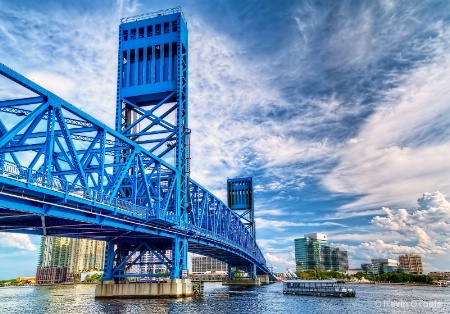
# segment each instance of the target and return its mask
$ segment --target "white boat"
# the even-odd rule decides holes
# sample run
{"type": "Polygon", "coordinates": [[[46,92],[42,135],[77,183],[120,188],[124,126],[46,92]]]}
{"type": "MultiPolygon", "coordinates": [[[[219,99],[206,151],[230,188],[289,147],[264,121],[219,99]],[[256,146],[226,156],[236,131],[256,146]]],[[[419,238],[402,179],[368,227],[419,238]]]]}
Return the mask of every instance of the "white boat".
{"type": "Polygon", "coordinates": [[[288,294],[301,295],[322,296],[345,297],[355,297],[356,293],[353,289],[346,287],[345,281],[337,280],[289,280],[284,282],[283,283],[283,293],[288,294]]]}

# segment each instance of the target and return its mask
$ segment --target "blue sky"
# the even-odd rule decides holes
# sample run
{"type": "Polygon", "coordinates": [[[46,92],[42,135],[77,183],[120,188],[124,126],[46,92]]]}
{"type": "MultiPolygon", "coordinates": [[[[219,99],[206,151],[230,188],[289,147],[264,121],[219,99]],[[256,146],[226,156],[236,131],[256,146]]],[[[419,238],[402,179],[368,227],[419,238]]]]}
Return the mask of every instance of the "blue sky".
{"type": "MultiPolygon", "coordinates": [[[[97,1],[47,1],[43,4],[32,1],[13,2],[0,0],[0,61],[28,77],[109,125],[113,126],[115,107],[118,27],[121,18],[181,6],[189,27],[189,123],[192,130],[191,163],[192,178],[225,200],[226,177],[252,176],[255,187],[255,208],[257,240],[269,263],[281,272],[287,267],[294,268],[293,240],[311,232],[325,232],[332,243],[348,250],[352,268],[373,258],[398,258],[398,254],[417,253],[423,256],[425,272],[448,269],[450,258],[450,161],[450,23],[450,3],[446,1],[231,1],[97,1]]],[[[0,279],[35,273],[40,238],[0,233],[0,279]]],[[[8,91],[1,80],[0,95],[8,91]]]]}

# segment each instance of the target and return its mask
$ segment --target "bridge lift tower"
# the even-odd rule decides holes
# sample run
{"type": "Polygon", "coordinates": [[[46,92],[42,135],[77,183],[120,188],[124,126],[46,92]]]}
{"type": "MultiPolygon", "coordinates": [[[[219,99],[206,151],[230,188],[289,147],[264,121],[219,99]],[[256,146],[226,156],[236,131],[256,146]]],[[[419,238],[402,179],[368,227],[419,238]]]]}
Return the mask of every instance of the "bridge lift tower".
{"type": "MultiPolygon", "coordinates": [[[[176,8],[122,19],[119,31],[117,94],[116,117],[116,130],[176,168],[175,187],[171,187],[168,179],[167,189],[173,188],[177,195],[171,200],[171,208],[174,216],[179,217],[181,226],[187,222],[187,212],[189,208],[189,146],[188,109],[188,32],[185,19],[180,8],[176,8]]],[[[163,241],[124,243],[119,240],[108,242],[105,264],[104,280],[111,279],[113,266],[131,259],[130,254],[142,256],[146,251],[160,258],[160,264],[170,265],[172,279],[187,277],[187,256],[188,248],[187,239],[181,235],[173,238],[171,242],[163,241]],[[172,263],[167,263],[168,258],[172,263]]],[[[121,199],[139,203],[139,191],[133,186],[133,182],[125,182],[119,191],[121,199]]],[[[128,152],[124,150],[118,159],[117,164],[126,162],[128,152]]]]}
{"type": "MultiPolygon", "coordinates": [[[[227,206],[235,212],[247,228],[254,239],[256,239],[255,235],[254,210],[253,190],[252,177],[241,177],[237,178],[229,178],[227,181],[227,206]]],[[[256,269],[254,265],[232,265],[228,264],[228,279],[232,279],[236,276],[242,277],[239,272],[247,273],[250,278],[256,279],[256,269]]]]}

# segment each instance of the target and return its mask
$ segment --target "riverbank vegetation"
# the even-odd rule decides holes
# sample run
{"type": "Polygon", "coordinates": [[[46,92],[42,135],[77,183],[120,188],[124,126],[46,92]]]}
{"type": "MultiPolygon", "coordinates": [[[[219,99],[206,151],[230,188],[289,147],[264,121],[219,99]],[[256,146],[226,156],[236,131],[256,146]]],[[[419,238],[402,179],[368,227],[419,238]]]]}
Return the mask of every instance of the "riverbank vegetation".
{"type": "Polygon", "coordinates": [[[407,283],[428,284],[433,284],[434,280],[433,278],[427,275],[416,275],[404,273],[387,273],[374,276],[363,276],[368,280],[376,282],[389,283],[407,283]]]}
{"type": "Polygon", "coordinates": [[[86,275],[85,280],[84,278],[83,282],[97,282],[101,280],[103,274],[101,273],[96,273],[91,275],[86,275]]]}
{"type": "Polygon", "coordinates": [[[16,285],[18,284],[16,279],[10,279],[8,280],[0,280],[0,286],[11,285],[16,285]]]}
{"type": "Polygon", "coordinates": [[[428,284],[433,284],[433,278],[427,275],[416,275],[405,273],[387,273],[374,276],[370,276],[365,274],[361,272],[355,274],[351,276],[335,271],[326,271],[318,269],[316,270],[311,270],[296,272],[296,274],[300,279],[305,280],[322,280],[331,279],[350,280],[353,278],[360,280],[364,278],[369,281],[373,282],[384,283],[405,283],[428,284]]]}
{"type": "Polygon", "coordinates": [[[326,271],[318,269],[314,270],[308,270],[304,271],[296,272],[296,275],[302,280],[318,280],[333,279],[337,279],[348,280],[352,277],[336,271],[326,271]]]}
{"type": "Polygon", "coordinates": [[[0,280],[0,285],[1,287],[6,286],[16,286],[33,285],[36,283],[34,278],[28,278],[18,277],[20,278],[4,280],[0,280]]]}

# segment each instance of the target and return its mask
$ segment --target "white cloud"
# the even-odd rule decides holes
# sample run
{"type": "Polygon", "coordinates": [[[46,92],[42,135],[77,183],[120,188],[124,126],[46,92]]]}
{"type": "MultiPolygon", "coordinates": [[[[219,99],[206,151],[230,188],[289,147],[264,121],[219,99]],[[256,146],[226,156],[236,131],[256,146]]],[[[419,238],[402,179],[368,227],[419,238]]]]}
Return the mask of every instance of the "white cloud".
{"type": "Polygon", "coordinates": [[[74,81],[67,77],[59,74],[46,71],[42,71],[38,72],[31,72],[26,74],[25,76],[39,85],[47,89],[53,93],[65,99],[71,99],[76,91],[75,88],[76,86],[74,81]]]}
{"type": "MultiPolygon", "coordinates": [[[[402,235],[396,232],[388,232],[382,233],[378,232],[372,233],[340,233],[343,231],[339,231],[339,233],[328,232],[327,233],[329,238],[333,241],[344,241],[348,242],[349,241],[353,242],[368,241],[384,240],[385,241],[399,241],[405,239],[402,235]]],[[[332,245],[337,245],[336,243],[332,245]]]]}
{"type": "Polygon", "coordinates": [[[356,217],[369,216],[383,214],[383,210],[381,209],[360,210],[356,209],[351,210],[342,208],[336,212],[331,214],[327,214],[320,218],[320,220],[330,220],[347,219],[356,217]]]}
{"type": "Polygon", "coordinates": [[[359,142],[360,140],[357,138],[353,138],[349,139],[347,143],[350,144],[355,144],[359,142]]]}
{"type": "Polygon", "coordinates": [[[285,272],[285,269],[289,267],[294,268],[293,270],[295,271],[295,262],[294,258],[292,258],[291,254],[281,254],[273,255],[269,253],[265,253],[264,256],[268,265],[273,267],[273,271],[276,272],[285,272]]]}
{"type": "Polygon", "coordinates": [[[279,209],[265,209],[267,210],[262,209],[258,209],[255,213],[256,216],[282,216],[287,214],[283,211],[279,209]]]}
{"type": "Polygon", "coordinates": [[[26,251],[32,251],[36,250],[36,246],[31,242],[29,236],[24,234],[6,233],[4,233],[0,232],[0,248],[14,248],[26,251]]]}
{"type": "Polygon", "coordinates": [[[338,164],[324,179],[325,186],[334,192],[365,195],[356,201],[343,206],[344,209],[365,209],[395,204],[412,207],[411,196],[420,194],[424,191],[441,189],[446,193],[450,193],[450,165],[446,158],[450,151],[450,139],[446,130],[450,129],[450,123],[447,117],[450,116],[450,90],[447,83],[450,79],[450,48],[448,44],[441,44],[442,41],[450,42],[450,31],[446,29],[433,42],[426,42],[435,52],[429,63],[415,69],[404,81],[402,85],[386,93],[384,105],[376,109],[375,113],[367,119],[356,138],[365,140],[361,141],[350,139],[351,145],[343,146],[338,164]]]}
{"type": "MultiPolygon", "coordinates": [[[[413,210],[384,208],[385,215],[381,216],[375,216],[370,223],[382,231],[380,235],[376,235],[378,239],[365,242],[355,246],[348,246],[350,256],[356,261],[362,261],[369,262],[371,258],[384,257],[397,259],[399,254],[420,254],[426,263],[430,264],[436,264],[436,260],[446,258],[450,253],[450,242],[449,238],[450,230],[450,204],[442,193],[438,192],[424,194],[418,201],[419,207],[413,210]]],[[[355,240],[358,239],[350,235],[348,240],[355,240]]],[[[374,233],[366,237],[373,237],[374,233]]],[[[339,234],[335,237],[339,240],[339,234]]],[[[340,239],[346,239],[345,235],[340,239]]],[[[360,237],[364,238],[364,234],[360,237]]]]}
{"type": "Polygon", "coordinates": [[[200,18],[189,23],[190,31],[189,79],[190,83],[190,127],[192,131],[191,140],[196,143],[191,148],[192,161],[191,166],[193,178],[210,189],[217,190],[224,185],[224,177],[232,177],[259,171],[265,172],[267,181],[264,185],[259,184],[256,188],[257,192],[278,191],[285,188],[301,190],[305,184],[301,177],[310,170],[305,167],[292,167],[294,163],[322,162],[331,160],[335,154],[333,145],[329,145],[327,138],[311,139],[301,136],[304,132],[310,132],[324,121],[338,119],[343,115],[332,108],[339,106],[339,102],[333,99],[329,102],[322,99],[305,100],[299,99],[297,104],[286,100],[282,92],[272,82],[273,69],[267,69],[268,65],[263,62],[250,62],[250,52],[245,51],[242,45],[225,34],[204,25],[200,18]],[[316,110],[314,114],[303,108],[302,102],[312,102],[316,110]],[[289,175],[283,174],[283,167],[289,167],[289,175]],[[297,117],[304,109],[302,118],[297,117]]]}
{"type": "Polygon", "coordinates": [[[302,222],[297,222],[277,220],[272,220],[261,218],[255,218],[255,222],[256,224],[257,230],[268,228],[269,229],[276,229],[281,230],[286,227],[302,227],[309,226],[307,227],[329,226],[335,226],[346,227],[345,225],[337,223],[331,222],[308,222],[310,223],[302,222]]]}

